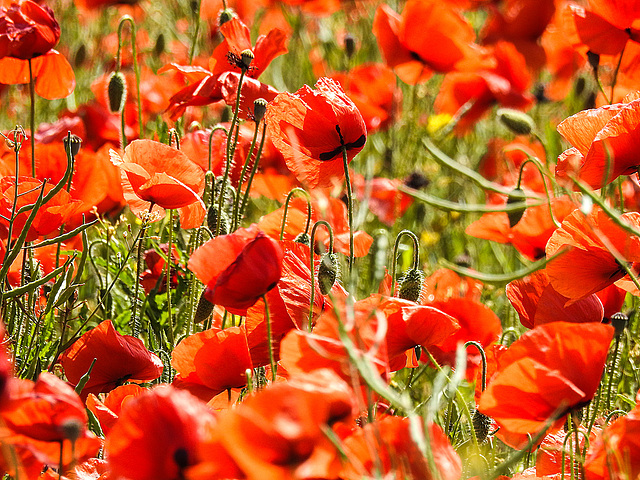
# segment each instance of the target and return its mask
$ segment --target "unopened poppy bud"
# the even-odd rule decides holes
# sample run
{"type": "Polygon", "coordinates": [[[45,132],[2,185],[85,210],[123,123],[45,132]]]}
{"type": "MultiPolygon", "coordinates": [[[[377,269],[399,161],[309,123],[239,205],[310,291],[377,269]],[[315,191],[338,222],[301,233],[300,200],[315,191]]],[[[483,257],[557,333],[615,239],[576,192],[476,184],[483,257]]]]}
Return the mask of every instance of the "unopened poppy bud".
{"type": "Polygon", "coordinates": [[[295,237],[294,242],[304,244],[308,246],[310,245],[310,237],[308,233],[304,232],[301,233],[295,237]]]}
{"type": "Polygon", "coordinates": [[[72,444],[79,438],[82,433],[84,426],[82,422],[78,419],[74,418],[69,418],[71,419],[66,420],[61,424],[61,428],[62,434],[64,438],[70,440],[72,444]]]}
{"type": "Polygon", "coordinates": [[[535,129],[535,125],[531,117],[523,112],[511,109],[499,109],[497,112],[498,117],[502,124],[514,133],[524,135],[530,134],[535,129]]]}
{"type": "Polygon", "coordinates": [[[422,284],[424,279],[424,273],[420,270],[412,268],[406,272],[401,282],[400,281],[398,296],[403,299],[415,302],[419,301],[422,288],[422,284]]]}
{"type": "Polygon", "coordinates": [[[78,48],[75,53],[73,61],[74,65],[74,67],[78,68],[81,67],[84,63],[87,57],[87,50],[86,46],[83,42],[78,48]]]}
{"type": "Polygon", "coordinates": [[[600,55],[591,51],[587,51],[587,56],[588,62],[594,71],[595,72],[597,72],[599,67],[600,59],[600,55]]]}
{"type": "Polygon", "coordinates": [[[225,9],[220,13],[219,20],[219,25],[223,25],[223,24],[232,20],[233,18],[233,12],[229,9],[225,9]]]}
{"type": "Polygon", "coordinates": [[[474,429],[475,435],[479,443],[484,442],[487,438],[491,424],[491,420],[490,417],[482,413],[477,410],[475,410],[472,416],[472,424],[474,429]]]}
{"type": "Polygon", "coordinates": [[[122,111],[124,107],[127,95],[126,82],[124,75],[120,72],[113,72],[110,77],[107,90],[109,107],[111,113],[118,113],[122,111]]]}
{"type": "MultiPolygon", "coordinates": [[[[523,207],[515,210],[508,211],[507,214],[509,220],[510,228],[513,228],[521,219],[527,207],[523,207]]],[[[519,188],[515,188],[507,198],[507,206],[514,203],[521,202],[523,199],[522,194],[525,192],[519,188]]]]}
{"type": "Polygon", "coordinates": [[[200,323],[207,319],[212,313],[214,308],[214,304],[209,301],[209,300],[205,298],[204,291],[199,299],[194,317],[194,323],[200,323]]]}
{"type": "Polygon", "coordinates": [[[153,51],[154,56],[157,57],[161,55],[165,50],[166,45],[166,41],[165,37],[163,33],[160,33],[156,39],[156,40],[153,51]]]}
{"type": "MultiPolygon", "coordinates": [[[[213,205],[208,209],[207,216],[207,223],[209,228],[215,235],[218,221],[218,209],[217,205],[213,205]]],[[[219,234],[221,235],[225,235],[229,233],[229,222],[228,217],[224,209],[221,213],[220,229],[219,234]]]]}
{"type": "Polygon", "coordinates": [[[615,330],[615,336],[618,337],[622,335],[628,323],[628,316],[621,312],[617,312],[611,316],[611,323],[615,330]]]}
{"type": "Polygon", "coordinates": [[[254,54],[250,49],[246,49],[241,52],[241,62],[244,67],[248,69],[250,66],[254,58],[254,54]]]}
{"type": "Polygon", "coordinates": [[[332,253],[326,253],[322,258],[319,266],[318,275],[318,279],[320,290],[323,295],[327,295],[331,290],[339,274],[339,267],[337,255],[332,253]]]}
{"type": "Polygon", "coordinates": [[[268,102],[263,98],[259,98],[254,101],[254,118],[256,123],[260,123],[265,115],[268,102]]]}
{"type": "Polygon", "coordinates": [[[351,58],[355,52],[356,48],[356,43],[355,39],[352,35],[348,34],[346,34],[344,38],[344,44],[345,52],[348,58],[351,58]]]}
{"type": "Polygon", "coordinates": [[[81,147],[82,139],[76,135],[72,134],[69,136],[65,136],[63,139],[63,143],[66,151],[69,151],[72,157],[75,157],[78,153],[81,147]]]}

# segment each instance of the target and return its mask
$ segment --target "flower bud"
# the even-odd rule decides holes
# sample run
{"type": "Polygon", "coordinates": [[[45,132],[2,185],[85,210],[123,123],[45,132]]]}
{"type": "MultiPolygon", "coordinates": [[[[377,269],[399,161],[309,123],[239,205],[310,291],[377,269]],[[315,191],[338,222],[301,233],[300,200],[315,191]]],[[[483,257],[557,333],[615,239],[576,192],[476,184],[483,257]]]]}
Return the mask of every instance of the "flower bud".
{"type": "Polygon", "coordinates": [[[160,33],[156,39],[156,41],[153,50],[153,54],[155,57],[159,57],[162,53],[164,53],[166,46],[166,41],[165,37],[163,33],[160,33]]]}
{"type": "Polygon", "coordinates": [[[123,110],[125,103],[127,94],[126,81],[124,75],[120,72],[113,72],[109,79],[107,92],[108,94],[108,102],[111,113],[119,113],[123,110]]]}
{"type": "Polygon", "coordinates": [[[310,237],[308,233],[304,232],[301,233],[295,237],[294,242],[303,244],[309,246],[310,244],[310,237]]]}
{"type": "Polygon", "coordinates": [[[268,102],[263,98],[259,98],[254,101],[254,118],[256,123],[260,123],[265,115],[268,102]]]}
{"type": "MultiPolygon", "coordinates": [[[[510,226],[512,228],[520,221],[523,215],[526,210],[526,207],[523,207],[516,210],[512,210],[507,212],[508,217],[510,226]]],[[[522,194],[525,192],[519,188],[515,188],[507,198],[507,205],[520,202],[524,199],[520,194],[522,194]]]]}
{"type": "Polygon", "coordinates": [[[75,418],[69,418],[62,423],[60,427],[64,438],[70,440],[72,444],[79,438],[82,433],[84,429],[84,425],[79,419],[75,418]]]}
{"type": "MultiPolygon", "coordinates": [[[[218,219],[218,209],[217,205],[213,205],[209,207],[207,214],[207,224],[211,232],[215,235],[217,227],[218,219]]],[[[229,227],[230,229],[229,221],[227,213],[223,210],[221,213],[220,231],[219,232],[220,235],[225,235],[229,233],[229,227]]]]}
{"type": "Polygon", "coordinates": [[[600,59],[600,55],[591,51],[587,51],[587,56],[588,62],[594,71],[595,72],[597,72],[599,67],[600,59]]]}
{"type": "Polygon", "coordinates": [[[339,267],[337,255],[332,253],[326,253],[322,258],[319,266],[318,275],[318,280],[320,289],[323,295],[327,295],[333,286],[339,274],[339,267]]]}
{"type": "Polygon", "coordinates": [[[499,109],[497,113],[499,119],[503,125],[516,134],[528,135],[535,129],[535,125],[531,117],[523,112],[516,110],[503,108],[505,109],[499,109]]]}
{"type": "Polygon", "coordinates": [[[212,313],[214,308],[214,304],[209,301],[209,300],[205,298],[204,291],[199,299],[194,317],[194,323],[200,323],[207,319],[212,313]]]}
{"type": "Polygon", "coordinates": [[[482,413],[477,410],[476,409],[472,415],[472,424],[474,429],[475,435],[479,443],[484,442],[487,438],[491,424],[491,419],[486,415],[482,413]]]}
{"type": "Polygon", "coordinates": [[[219,25],[221,25],[227,22],[232,20],[234,16],[232,11],[229,9],[225,9],[220,13],[219,20],[219,25]]]}
{"type": "Polygon", "coordinates": [[[69,151],[72,157],[75,157],[78,153],[81,147],[82,139],[76,135],[72,134],[63,138],[63,142],[65,149],[65,151],[69,151]]]}
{"type": "Polygon", "coordinates": [[[241,52],[241,62],[244,67],[244,68],[248,69],[250,66],[254,58],[254,54],[250,49],[246,49],[241,52]]]}
{"type": "Polygon", "coordinates": [[[420,270],[412,268],[406,272],[400,283],[399,288],[398,296],[403,299],[415,302],[419,301],[422,289],[422,285],[424,278],[424,273],[420,270]]]}
{"type": "Polygon", "coordinates": [[[356,48],[356,42],[354,37],[350,34],[346,34],[344,38],[344,46],[347,57],[350,58],[354,55],[356,48]]]}

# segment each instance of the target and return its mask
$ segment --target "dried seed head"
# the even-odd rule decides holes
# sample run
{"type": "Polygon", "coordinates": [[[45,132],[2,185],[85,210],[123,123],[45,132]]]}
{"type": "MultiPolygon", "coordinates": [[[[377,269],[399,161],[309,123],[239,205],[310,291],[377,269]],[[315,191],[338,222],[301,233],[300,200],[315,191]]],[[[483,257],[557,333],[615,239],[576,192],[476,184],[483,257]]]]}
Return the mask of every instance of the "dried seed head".
{"type": "Polygon", "coordinates": [[[422,289],[422,284],[424,280],[424,273],[420,270],[412,268],[406,272],[400,283],[398,294],[399,298],[415,302],[419,302],[422,289]]]}
{"type": "Polygon", "coordinates": [[[113,72],[109,79],[107,92],[108,96],[109,110],[110,108],[111,113],[120,113],[124,107],[127,95],[126,81],[124,75],[120,72],[113,72]]]}
{"type": "Polygon", "coordinates": [[[260,123],[265,115],[268,102],[264,98],[259,98],[254,101],[254,119],[256,123],[260,123]]]}
{"type": "Polygon", "coordinates": [[[323,295],[327,295],[330,291],[339,275],[339,267],[337,255],[332,253],[326,253],[322,258],[319,266],[318,277],[319,287],[323,295]]]}
{"type": "MultiPolygon", "coordinates": [[[[521,219],[526,211],[526,207],[523,207],[516,210],[512,210],[507,213],[509,221],[510,227],[513,228],[521,219]]],[[[521,195],[525,192],[519,188],[515,188],[507,198],[507,205],[520,202],[524,199],[521,195]]]]}
{"type": "Polygon", "coordinates": [[[520,111],[506,108],[504,109],[499,109],[497,113],[499,119],[503,125],[516,134],[526,135],[531,133],[535,127],[533,120],[530,116],[520,111]]]}

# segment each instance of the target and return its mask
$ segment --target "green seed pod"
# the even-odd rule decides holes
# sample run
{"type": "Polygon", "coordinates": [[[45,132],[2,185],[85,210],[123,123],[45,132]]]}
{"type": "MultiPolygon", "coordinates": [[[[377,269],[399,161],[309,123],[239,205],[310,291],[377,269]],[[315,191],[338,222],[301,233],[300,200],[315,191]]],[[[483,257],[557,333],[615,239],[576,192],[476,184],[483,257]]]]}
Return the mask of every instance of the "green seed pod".
{"type": "Polygon", "coordinates": [[[63,139],[63,143],[66,151],[67,149],[71,154],[72,157],[75,157],[78,153],[81,147],[82,139],[76,135],[72,134],[68,137],[66,135],[63,139]]]}
{"type": "Polygon", "coordinates": [[[623,333],[628,324],[628,320],[629,320],[627,315],[621,312],[617,312],[611,316],[611,323],[615,330],[615,336],[620,337],[623,333]]]}
{"type": "MultiPolygon", "coordinates": [[[[211,232],[215,235],[217,227],[218,211],[218,205],[213,205],[208,208],[207,217],[207,224],[211,232]]],[[[230,229],[229,221],[227,213],[223,210],[221,215],[220,230],[219,235],[225,235],[229,233],[229,227],[230,229]]]]}
{"type": "Polygon", "coordinates": [[[157,36],[156,41],[153,50],[153,54],[155,57],[159,57],[162,53],[164,53],[166,46],[166,41],[165,37],[163,33],[161,33],[157,36]]]}
{"type": "Polygon", "coordinates": [[[477,410],[476,409],[472,415],[472,423],[476,437],[479,443],[486,441],[491,425],[491,421],[490,417],[482,413],[477,410]]]}
{"type": "Polygon", "coordinates": [[[254,54],[250,49],[246,49],[241,52],[241,61],[243,66],[248,69],[250,66],[254,58],[254,54]]]}
{"type": "Polygon", "coordinates": [[[126,101],[127,93],[126,81],[124,75],[120,72],[113,72],[109,79],[107,92],[108,96],[109,110],[110,108],[111,113],[120,113],[123,109],[126,101]]]}
{"type": "MultiPolygon", "coordinates": [[[[507,212],[508,217],[510,226],[512,228],[520,221],[526,210],[526,206],[521,208],[507,212]]],[[[507,205],[520,202],[524,199],[520,194],[522,194],[525,192],[519,188],[515,188],[512,192],[507,199],[507,205]],[[513,194],[516,193],[516,195],[513,194]]]]}
{"type": "Polygon", "coordinates": [[[336,254],[326,253],[322,258],[319,266],[318,277],[319,287],[323,295],[325,295],[329,293],[339,275],[339,268],[338,259],[336,254]]]}
{"type": "Polygon", "coordinates": [[[194,318],[194,323],[200,323],[207,319],[212,313],[215,305],[205,298],[204,292],[203,292],[198,302],[194,318]]]}
{"type": "Polygon", "coordinates": [[[264,117],[266,110],[268,102],[263,98],[259,98],[254,101],[254,118],[256,123],[260,123],[264,117]]]}
{"type": "Polygon", "coordinates": [[[304,244],[308,246],[310,245],[310,237],[308,233],[304,232],[301,233],[295,237],[294,242],[304,244]]]}
{"type": "Polygon", "coordinates": [[[87,48],[86,46],[83,42],[78,48],[75,53],[73,60],[74,66],[75,68],[79,68],[83,65],[87,58],[87,48]]]}
{"type": "Polygon", "coordinates": [[[516,110],[504,108],[506,109],[499,109],[497,112],[498,117],[502,124],[514,133],[524,135],[530,134],[534,130],[535,126],[532,118],[523,112],[516,110]]]}
{"type": "Polygon", "coordinates": [[[398,295],[400,298],[415,302],[419,302],[422,289],[422,284],[424,280],[424,273],[420,270],[412,268],[406,272],[400,283],[398,295]]]}

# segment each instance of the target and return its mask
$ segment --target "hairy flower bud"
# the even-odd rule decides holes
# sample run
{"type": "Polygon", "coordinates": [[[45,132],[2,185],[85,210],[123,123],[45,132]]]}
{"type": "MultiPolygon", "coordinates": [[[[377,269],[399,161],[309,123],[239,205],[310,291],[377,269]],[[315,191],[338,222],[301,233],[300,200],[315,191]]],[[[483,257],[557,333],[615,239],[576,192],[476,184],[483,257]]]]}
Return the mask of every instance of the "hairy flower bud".
{"type": "Polygon", "coordinates": [[[497,113],[499,119],[503,125],[516,134],[527,135],[534,131],[535,125],[531,117],[523,112],[516,110],[504,108],[505,109],[499,109],[497,113]]]}
{"type": "Polygon", "coordinates": [[[254,101],[254,118],[256,123],[260,123],[264,117],[266,110],[268,102],[263,98],[259,98],[254,101]]]}
{"type": "Polygon", "coordinates": [[[472,415],[472,423],[476,437],[479,443],[484,442],[487,438],[491,424],[491,419],[486,415],[482,413],[477,410],[475,410],[472,415]]]}
{"type": "MultiPolygon", "coordinates": [[[[507,213],[509,221],[510,227],[513,228],[521,219],[523,215],[526,210],[526,206],[518,209],[509,211],[507,213]]],[[[515,188],[507,198],[507,205],[510,205],[522,201],[524,197],[520,196],[525,192],[519,188],[515,188]]]]}
{"type": "Polygon", "coordinates": [[[326,253],[322,258],[319,266],[318,275],[318,280],[320,289],[323,295],[325,295],[329,293],[339,275],[339,267],[337,255],[332,253],[326,253]]]}
{"type": "Polygon", "coordinates": [[[424,273],[420,270],[412,268],[406,272],[401,282],[400,281],[398,296],[403,299],[415,302],[419,301],[422,288],[422,284],[424,279],[424,273]]]}
{"type": "Polygon", "coordinates": [[[117,113],[122,112],[126,101],[127,94],[126,81],[124,75],[120,72],[113,72],[109,79],[107,91],[109,107],[111,113],[117,113]]]}
{"type": "Polygon", "coordinates": [[[200,297],[197,305],[196,310],[194,317],[194,323],[198,323],[202,322],[208,318],[212,313],[214,308],[214,304],[209,301],[205,296],[203,291],[200,297]]]}

